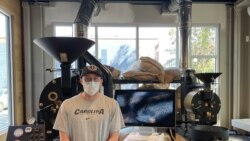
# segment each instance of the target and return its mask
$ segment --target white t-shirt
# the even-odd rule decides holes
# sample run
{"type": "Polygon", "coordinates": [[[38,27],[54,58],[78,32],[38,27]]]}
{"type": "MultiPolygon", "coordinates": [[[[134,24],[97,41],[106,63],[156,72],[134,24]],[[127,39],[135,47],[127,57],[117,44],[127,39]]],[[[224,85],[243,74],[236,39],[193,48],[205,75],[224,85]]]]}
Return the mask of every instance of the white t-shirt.
{"type": "Polygon", "coordinates": [[[69,135],[71,141],[107,141],[108,138],[111,132],[119,132],[120,129],[125,126],[121,112],[118,103],[113,99],[101,94],[93,101],[89,101],[84,99],[79,95],[73,97],[64,101],[60,107],[54,125],[53,129],[57,130],[62,131],[69,135]]]}

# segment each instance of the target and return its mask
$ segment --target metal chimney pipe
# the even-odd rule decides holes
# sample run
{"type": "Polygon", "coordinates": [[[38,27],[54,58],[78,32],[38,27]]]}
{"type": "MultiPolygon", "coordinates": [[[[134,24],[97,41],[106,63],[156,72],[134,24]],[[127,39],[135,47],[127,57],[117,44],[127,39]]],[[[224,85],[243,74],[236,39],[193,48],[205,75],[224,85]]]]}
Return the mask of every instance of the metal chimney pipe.
{"type": "Polygon", "coordinates": [[[85,25],[81,23],[74,23],[73,26],[73,37],[84,37],[82,38],[87,37],[88,26],[85,25]]]}
{"type": "Polygon", "coordinates": [[[179,24],[178,33],[179,31],[178,37],[179,35],[179,42],[180,50],[179,48],[180,54],[179,52],[180,56],[179,65],[183,72],[188,68],[188,50],[190,46],[191,29],[191,25],[192,21],[191,20],[192,4],[192,0],[179,0],[179,9],[178,13],[179,21],[178,19],[179,24]]]}
{"type": "Polygon", "coordinates": [[[73,25],[73,36],[76,37],[82,37],[87,38],[88,27],[91,19],[95,10],[97,3],[97,1],[95,0],[83,0],[83,2],[82,2],[76,18],[73,25]]]}

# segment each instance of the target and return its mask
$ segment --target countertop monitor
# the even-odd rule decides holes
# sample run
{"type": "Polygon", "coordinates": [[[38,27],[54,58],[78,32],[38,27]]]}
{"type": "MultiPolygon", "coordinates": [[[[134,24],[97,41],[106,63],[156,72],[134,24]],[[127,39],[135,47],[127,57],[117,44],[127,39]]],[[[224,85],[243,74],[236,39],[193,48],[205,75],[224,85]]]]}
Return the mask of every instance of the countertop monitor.
{"type": "Polygon", "coordinates": [[[125,123],[126,126],[140,126],[161,127],[175,127],[175,90],[163,89],[157,89],[137,90],[127,89],[125,90],[116,90],[115,93],[115,98],[120,106],[121,110],[125,123]]]}

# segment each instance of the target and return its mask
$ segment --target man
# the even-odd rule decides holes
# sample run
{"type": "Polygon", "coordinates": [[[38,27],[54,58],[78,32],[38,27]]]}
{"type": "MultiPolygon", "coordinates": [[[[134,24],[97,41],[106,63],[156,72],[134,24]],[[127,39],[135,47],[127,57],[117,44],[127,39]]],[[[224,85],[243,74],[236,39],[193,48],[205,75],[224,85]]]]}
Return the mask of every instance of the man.
{"type": "Polygon", "coordinates": [[[119,134],[119,130],[124,127],[124,123],[120,109],[117,103],[114,99],[108,97],[100,93],[100,89],[102,85],[102,74],[100,70],[94,65],[86,66],[82,71],[80,82],[83,86],[84,91],[77,95],[71,98],[65,100],[60,107],[54,125],[53,129],[59,130],[60,141],[118,141],[119,134]]]}

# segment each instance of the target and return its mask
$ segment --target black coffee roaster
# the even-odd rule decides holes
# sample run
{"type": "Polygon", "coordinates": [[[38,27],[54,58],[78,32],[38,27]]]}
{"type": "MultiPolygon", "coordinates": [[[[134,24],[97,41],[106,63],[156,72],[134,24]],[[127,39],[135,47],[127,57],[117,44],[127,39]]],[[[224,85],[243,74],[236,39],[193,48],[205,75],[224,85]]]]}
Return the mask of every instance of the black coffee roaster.
{"type": "Polygon", "coordinates": [[[39,106],[40,110],[37,113],[37,119],[38,123],[44,123],[46,126],[46,140],[50,141],[51,140],[58,136],[58,132],[52,129],[56,116],[61,104],[64,100],[73,96],[77,94],[83,90],[82,86],[79,82],[80,78],[80,72],[82,67],[86,66],[86,63],[93,64],[97,66],[102,71],[103,75],[104,85],[103,83],[104,89],[104,94],[112,98],[112,78],[110,72],[97,60],[87,51],[94,43],[94,42],[90,40],[85,38],[71,37],[44,37],[33,40],[36,45],[37,45],[47,53],[61,63],[60,68],[61,66],[61,77],[51,80],[45,87],[42,92],[40,96],[39,102],[39,106]],[[71,64],[77,60],[78,62],[78,68],[74,69],[71,68],[71,64]],[[86,61],[84,63],[80,61],[86,61]]]}
{"type": "Polygon", "coordinates": [[[189,137],[191,141],[209,141],[220,140],[225,141],[229,139],[229,132],[227,128],[216,126],[212,126],[217,123],[217,114],[219,113],[221,106],[221,102],[219,96],[212,90],[211,85],[215,83],[215,79],[221,75],[221,73],[197,73],[193,70],[187,70],[185,75],[183,75],[187,77],[182,78],[181,89],[181,100],[182,112],[184,116],[184,121],[186,129],[190,128],[189,137]],[[203,85],[198,84],[196,78],[203,82],[203,85]],[[187,126],[187,123],[192,123],[190,127],[187,126]]]}
{"type": "Polygon", "coordinates": [[[221,107],[221,103],[220,99],[216,93],[211,89],[211,84],[215,82],[213,81],[222,73],[196,73],[195,76],[204,83],[202,88],[198,88],[191,91],[186,94],[184,101],[184,106],[186,111],[189,116],[190,114],[189,118],[196,121],[200,124],[211,125],[216,124],[217,120],[217,114],[218,114],[221,107]]]}

